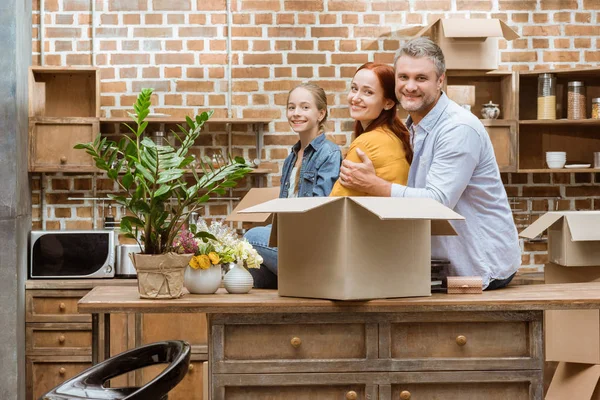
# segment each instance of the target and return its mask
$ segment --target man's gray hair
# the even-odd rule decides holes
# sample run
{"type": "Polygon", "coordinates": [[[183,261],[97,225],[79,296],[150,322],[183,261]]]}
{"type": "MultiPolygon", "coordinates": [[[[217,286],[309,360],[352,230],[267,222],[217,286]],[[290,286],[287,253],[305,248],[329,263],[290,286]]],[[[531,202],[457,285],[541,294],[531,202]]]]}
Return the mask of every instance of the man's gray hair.
{"type": "Polygon", "coordinates": [[[437,72],[438,78],[446,71],[444,55],[440,47],[436,43],[429,39],[424,37],[419,37],[410,40],[403,44],[396,54],[394,61],[394,65],[396,65],[397,60],[404,55],[415,58],[427,57],[433,62],[437,72]]]}

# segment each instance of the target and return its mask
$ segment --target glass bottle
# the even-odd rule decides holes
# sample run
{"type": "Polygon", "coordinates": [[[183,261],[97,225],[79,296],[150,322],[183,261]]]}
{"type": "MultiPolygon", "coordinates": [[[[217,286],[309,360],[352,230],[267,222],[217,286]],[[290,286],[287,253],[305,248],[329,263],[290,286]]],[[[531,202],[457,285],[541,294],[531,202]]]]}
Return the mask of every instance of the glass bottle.
{"type": "Polygon", "coordinates": [[[583,82],[579,81],[572,81],[568,83],[567,110],[567,119],[586,119],[586,100],[585,87],[583,82]]]}
{"type": "Polygon", "coordinates": [[[166,143],[165,135],[163,131],[154,131],[151,136],[151,140],[157,145],[160,146],[164,146],[166,143]]]}
{"type": "Polygon", "coordinates": [[[543,73],[538,76],[537,108],[537,119],[549,119],[553,120],[556,119],[556,78],[554,74],[548,73],[543,73]]]}
{"type": "Polygon", "coordinates": [[[590,116],[594,119],[600,119],[600,97],[598,98],[593,98],[592,101],[592,116],[590,116]]]}

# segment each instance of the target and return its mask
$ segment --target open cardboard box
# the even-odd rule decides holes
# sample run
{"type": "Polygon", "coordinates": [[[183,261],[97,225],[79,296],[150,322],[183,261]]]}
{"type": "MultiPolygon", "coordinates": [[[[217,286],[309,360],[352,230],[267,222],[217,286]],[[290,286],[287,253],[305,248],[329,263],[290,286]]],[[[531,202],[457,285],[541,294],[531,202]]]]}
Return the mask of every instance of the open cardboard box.
{"type": "Polygon", "coordinates": [[[548,255],[549,261],[563,266],[573,267],[592,266],[600,265],[600,211],[566,211],[564,212],[549,212],[545,214],[520,233],[521,237],[533,239],[548,229],[548,255]]]}
{"type": "MultiPolygon", "coordinates": [[[[596,309],[588,310],[554,310],[545,312],[545,337],[546,361],[563,361],[577,363],[600,364],[600,310],[596,309]]],[[[545,283],[569,283],[592,282],[600,281],[600,266],[580,267],[567,267],[548,262],[545,266],[545,283]]]]}
{"type": "Polygon", "coordinates": [[[560,362],[549,387],[545,399],[548,400],[565,400],[569,399],[586,400],[590,399],[595,400],[600,400],[600,388],[598,384],[600,376],[600,365],[579,364],[560,362]]]}
{"type": "Polygon", "coordinates": [[[428,36],[437,43],[444,52],[446,69],[481,70],[494,70],[498,68],[499,49],[498,44],[498,36],[508,40],[514,40],[520,36],[501,20],[495,19],[438,19],[420,31],[415,36],[428,36]]]}
{"type": "Polygon", "coordinates": [[[375,197],[314,197],[310,198],[277,199],[242,210],[239,214],[254,213],[275,213],[270,246],[278,246],[278,288],[280,296],[288,296],[344,300],[423,296],[431,295],[431,234],[453,235],[457,234],[448,220],[463,220],[462,216],[432,199],[391,198],[375,197]]]}
{"type": "Polygon", "coordinates": [[[272,223],[272,213],[266,213],[242,214],[238,212],[255,205],[260,204],[279,197],[280,187],[270,187],[268,188],[252,188],[242,199],[230,214],[226,217],[225,221],[230,222],[245,222],[268,223],[272,223]]]}

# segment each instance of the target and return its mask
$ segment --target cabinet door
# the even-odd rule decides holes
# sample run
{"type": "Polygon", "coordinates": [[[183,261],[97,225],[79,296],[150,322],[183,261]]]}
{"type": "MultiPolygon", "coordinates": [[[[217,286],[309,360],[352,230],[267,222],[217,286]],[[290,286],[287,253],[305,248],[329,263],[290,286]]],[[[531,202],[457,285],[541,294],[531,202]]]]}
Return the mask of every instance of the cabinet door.
{"type": "Polygon", "coordinates": [[[486,129],[490,137],[494,151],[497,163],[501,172],[517,172],[517,144],[516,121],[501,121],[497,123],[496,120],[492,120],[487,122],[493,125],[486,125],[486,129]]]}
{"type": "Polygon", "coordinates": [[[198,313],[177,314],[169,313],[167,314],[143,314],[141,317],[141,337],[142,341],[141,345],[164,340],[186,340],[192,347],[192,353],[196,353],[207,354],[207,327],[206,314],[198,313]]]}
{"type": "MultiPolygon", "coordinates": [[[[207,376],[208,363],[200,360],[198,361],[191,361],[187,374],[177,386],[169,392],[168,400],[209,400],[205,395],[205,390],[208,384],[205,380],[207,376]]],[[[145,368],[138,372],[140,374],[142,385],[153,379],[166,368],[166,365],[157,365],[145,368]]]]}
{"type": "Polygon", "coordinates": [[[59,171],[92,172],[97,170],[92,157],[82,150],[72,148],[79,143],[92,142],[99,132],[99,124],[96,119],[44,119],[30,122],[30,149],[29,160],[31,172],[55,172],[59,171]]]}
{"type": "Polygon", "coordinates": [[[26,358],[26,380],[27,382],[26,395],[27,400],[37,400],[42,396],[66,380],[75,376],[91,366],[91,357],[87,356],[71,356],[67,357],[53,356],[32,356],[26,358]]]}

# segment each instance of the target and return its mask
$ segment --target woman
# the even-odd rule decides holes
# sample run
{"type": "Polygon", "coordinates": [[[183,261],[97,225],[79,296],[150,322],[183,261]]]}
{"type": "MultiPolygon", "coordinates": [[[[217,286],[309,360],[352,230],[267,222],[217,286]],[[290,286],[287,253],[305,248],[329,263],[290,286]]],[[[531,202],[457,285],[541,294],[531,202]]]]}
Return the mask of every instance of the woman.
{"type": "MultiPolygon", "coordinates": [[[[410,163],[413,155],[409,140],[409,132],[397,115],[396,108],[398,104],[394,89],[395,85],[395,77],[394,70],[391,66],[375,63],[367,63],[358,68],[353,78],[350,91],[347,98],[350,110],[350,116],[355,120],[354,137],[345,159],[355,162],[362,162],[357,153],[357,149],[362,150],[373,163],[377,176],[394,183],[406,185],[410,163]]],[[[368,194],[346,188],[338,181],[331,192],[330,196],[365,196],[368,194]]]]}
{"type": "MultiPolygon", "coordinates": [[[[307,197],[324,197],[329,195],[335,182],[338,178],[342,157],[338,146],[325,138],[324,127],[328,114],[326,96],[324,90],[315,84],[304,83],[289,91],[287,102],[287,118],[291,128],[299,135],[299,141],[292,147],[292,151],[284,161],[280,185],[280,198],[307,197]]],[[[271,225],[263,227],[256,227],[251,229],[245,234],[245,238],[254,246],[263,258],[263,263],[260,269],[251,270],[254,280],[254,287],[261,288],[271,288],[276,287],[277,261],[277,248],[268,247],[268,242],[271,230],[271,225]]]]}

